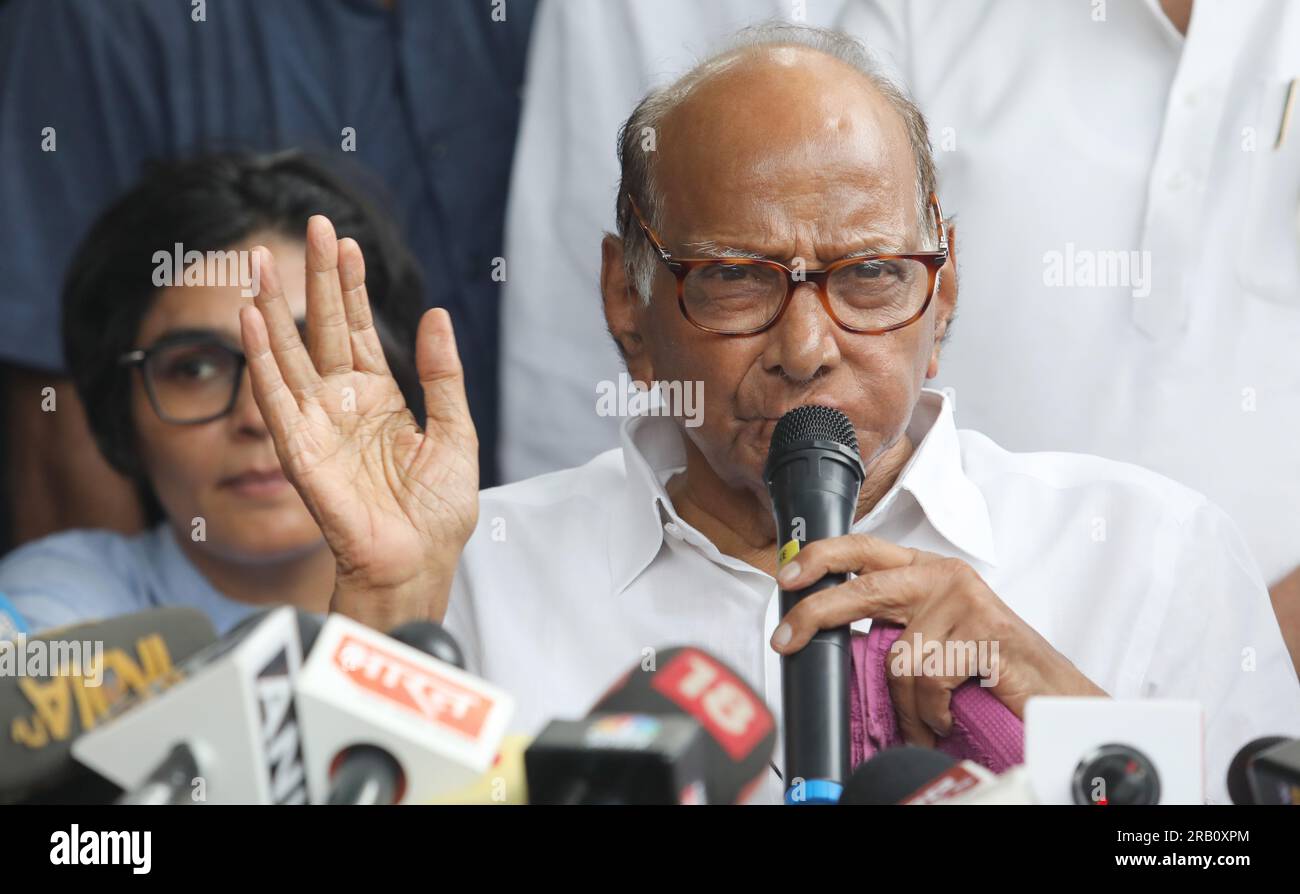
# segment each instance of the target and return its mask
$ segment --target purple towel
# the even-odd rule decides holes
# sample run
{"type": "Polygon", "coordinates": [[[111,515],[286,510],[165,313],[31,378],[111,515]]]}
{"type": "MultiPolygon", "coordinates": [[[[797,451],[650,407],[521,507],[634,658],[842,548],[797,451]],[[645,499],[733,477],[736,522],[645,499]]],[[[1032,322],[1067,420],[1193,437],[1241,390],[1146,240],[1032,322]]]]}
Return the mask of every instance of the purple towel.
{"type": "MultiPolygon", "coordinates": [[[[867,635],[852,635],[852,671],[850,675],[851,761],[855,767],[881,749],[905,744],[893,708],[888,686],[889,648],[903,631],[899,626],[875,623],[867,635]]],[[[1023,762],[1024,733],[1023,722],[976,680],[972,679],[954,690],[951,700],[952,728],[949,735],[938,740],[936,749],[958,760],[968,759],[998,774],[1023,762]]]]}

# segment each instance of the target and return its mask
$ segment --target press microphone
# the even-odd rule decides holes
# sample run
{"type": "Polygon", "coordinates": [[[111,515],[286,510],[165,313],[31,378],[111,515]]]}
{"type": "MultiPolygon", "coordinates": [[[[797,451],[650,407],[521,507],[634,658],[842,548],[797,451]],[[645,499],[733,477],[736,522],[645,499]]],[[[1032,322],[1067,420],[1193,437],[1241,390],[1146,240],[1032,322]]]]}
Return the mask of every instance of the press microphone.
{"type": "Polygon", "coordinates": [[[466,670],[466,664],[462,650],[452,635],[444,627],[434,622],[425,620],[409,621],[387,633],[392,639],[407,645],[461,670],[466,670]]]}
{"type": "Polygon", "coordinates": [[[127,791],[119,803],[295,804],[310,800],[293,687],[301,667],[304,640],[309,647],[321,622],[311,613],[285,606],[252,615],[218,641],[179,666],[168,690],[125,701],[105,725],[76,741],[72,752],[77,759],[127,791]],[[176,753],[178,743],[189,748],[197,772],[187,778],[173,769],[187,766],[176,753]]]}
{"type": "Polygon", "coordinates": [[[73,760],[72,745],[79,737],[102,726],[120,703],[166,686],[174,679],[176,665],[217,640],[209,618],[191,607],[166,607],[19,637],[10,642],[0,642],[0,803],[37,800],[85,802],[87,791],[99,781],[73,760]]]}
{"type": "MultiPolygon", "coordinates": [[[[306,772],[314,803],[421,804],[474,782],[493,765],[514,709],[513,699],[502,690],[420,650],[337,613],[327,619],[297,682],[297,702],[306,742],[306,772]]],[[[433,646],[444,637],[426,628],[395,631],[401,636],[433,646]]]]}
{"type": "Polygon", "coordinates": [[[1300,805],[1300,739],[1285,739],[1259,752],[1251,763],[1249,774],[1254,803],[1276,805],[1300,805]]]}
{"type": "MultiPolygon", "coordinates": [[[[844,413],[829,407],[810,405],[793,409],[780,418],[773,432],[764,472],[777,530],[781,566],[796,556],[802,544],[849,534],[853,523],[859,492],[865,474],[853,425],[844,413]]],[[[782,656],[783,714],[787,803],[837,803],[851,768],[849,705],[850,629],[848,625],[818,632],[797,654],[782,656]]],[[[804,597],[847,581],[847,574],[829,574],[802,590],[780,592],[780,607],[783,617],[804,597]]]]}
{"type": "Polygon", "coordinates": [[[695,720],[684,714],[600,713],[581,720],[555,720],[549,723],[525,751],[525,766],[530,804],[546,805],[624,805],[659,806],[706,803],[707,734],[695,720]]]}
{"type": "MultiPolygon", "coordinates": [[[[398,760],[382,748],[362,743],[345,748],[331,763],[331,785],[326,801],[332,805],[387,805],[399,803],[404,793],[405,775],[398,760]]],[[[453,636],[438,624],[431,621],[411,621],[388,632],[389,638],[464,670],[463,655],[453,636]]]]}
{"type": "Polygon", "coordinates": [[[904,803],[937,780],[954,779],[949,789],[959,790],[970,785],[958,782],[953,771],[961,765],[953,758],[934,749],[905,745],[882,750],[859,765],[847,779],[838,803],[843,805],[866,806],[892,805],[904,803]]]}
{"type": "Polygon", "coordinates": [[[743,801],[769,770],[776,737],[775,722],[764,701],[735,671],[709,653],[692,646],[656,650],[652,668],[637,664],[597,701],[588,715],[619,714],[660,716],[686,714],[704,730],[705,796],[709,804],[731,804],[743,801]]]}

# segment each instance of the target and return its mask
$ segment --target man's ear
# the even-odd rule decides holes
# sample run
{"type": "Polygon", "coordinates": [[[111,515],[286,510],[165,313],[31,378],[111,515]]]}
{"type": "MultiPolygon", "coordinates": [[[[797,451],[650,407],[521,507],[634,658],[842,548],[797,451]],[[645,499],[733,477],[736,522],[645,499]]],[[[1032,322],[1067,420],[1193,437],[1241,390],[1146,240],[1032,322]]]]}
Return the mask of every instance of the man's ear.
{"type": "Polygon", "coordinates": [[[942,345],[954,317],[958,294],[956,225],[950,220],[945,222],[947,229],[949,252],[947,261],[939,273],[939,281],[934,300],[936,308],[934,342],[926,374],[927,379],[932,379],[939,374],[939,361],[942,345]]]}
{"type": "Polygon", "coordinates": [[[645,309],[638,294],[628,276],[624,262],[622,242],[616,235],[606,233],[602,241],[602,263],[600,280],[603,305],[608,330],[625,362],[629,373],[634,380],[646,382],[653,381],[653,370],[641,331],[645,309]]]}

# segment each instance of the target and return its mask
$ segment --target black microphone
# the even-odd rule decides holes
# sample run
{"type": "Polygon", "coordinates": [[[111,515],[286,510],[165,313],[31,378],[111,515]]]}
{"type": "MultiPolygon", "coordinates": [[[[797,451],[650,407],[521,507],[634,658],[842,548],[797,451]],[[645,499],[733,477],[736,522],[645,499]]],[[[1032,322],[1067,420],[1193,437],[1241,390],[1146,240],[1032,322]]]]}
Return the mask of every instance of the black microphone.
{"type": "Polygon", "coordinates": [[[1250,762],[1248,775],[1254,804],[1283,805],[1300,805],[1300,739],[1282,739],[1259,751],[1250,762]]]}
{"type": "Polygon", "coordinates": [[[959,766],[958,762],[942,752],[917,746],[898,746],[881,751],[857,767],[845,784],[840,804],[862,806],[894,805],[902,803],[924,786],[959,766]]]}
{"type": "Polygon", "coordinates": [[[598,713],[579,721],[552,720],[528,746],[524,756],[529,803],[536,805],[625,805],[658,806],[708,803],[709,735],[694,719],[684,714],[598,713]]]}
{"type": "MultiPolygon", "coordinates": [[[[810,405],[791,410],[779,420],[773,433],[764,474],[777,527],[780,565],[796,557],[801,544],[845,535],[851,531],[859,493],[865,474],[853,425],[843,413],[830,407],[810,405]]],[[[850,769],[849,675],[850,669],[850,628],[846,626],[818,632],[798,654],[782,657],[786,803],[837,803],[850,769]]],[[[780,606],[783,617],[804,597],[846,581],[846,574],[830,574],[799,592],[780,592],[780,606]]]]}
{"type": "MultiPolygon", "coordinates": [[[[703,740],[705,801],[710,804],[730,804],[743,802],[767,774],[776,739],[775,721],[762,698],[731,667],[703,650],[688,645],[657,650],[653,670],[639,664],[628,672],[595,703],[588,716],[616,714],[661,716],[683,714],[693,719],[706,733],[703,740]]],[[[674,753],[685,756],[686,746],[674,753]]]]}
{"type": "Polygon", "coordinates": [[[1254,761],[1260,753],[1288,740],[1282,736],[1265,736],[1253,740],[1242,747],[1232,759],[1227,772],[1227,787],[1232,803],[1239,806],[1257,804],[1251,778],[1254,761]]]}

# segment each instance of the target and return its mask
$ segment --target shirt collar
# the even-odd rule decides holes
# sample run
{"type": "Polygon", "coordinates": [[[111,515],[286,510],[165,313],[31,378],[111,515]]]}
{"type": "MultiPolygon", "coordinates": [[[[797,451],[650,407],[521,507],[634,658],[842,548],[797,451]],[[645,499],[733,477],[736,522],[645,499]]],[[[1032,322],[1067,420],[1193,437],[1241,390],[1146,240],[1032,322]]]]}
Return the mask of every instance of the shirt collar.
{"type": "MultiPolygon", "coordinates": [[[[861,533],[876,529],[897,507],[899,496],[905,492],[915,499],[934,530],[958,550],[977,560],[993,566],[998,563],[986,500],[979,487],[965,475],[951,403],[942,391],[923,390],[906,432],[914,445],[913,454],[893,486],[869,513],[855,524],[852,530],[861,533]]],[[[663,482],[687,463],[678,422],[668,417],[634,416],[625,421],[621,429],[622,452],[626,471],[626,485],[610,527],[609,550],[612,578],[617,592],[623,592],[655,559],[663,545],[665,521],[688,527],[678,517],[663,482]]]]}

